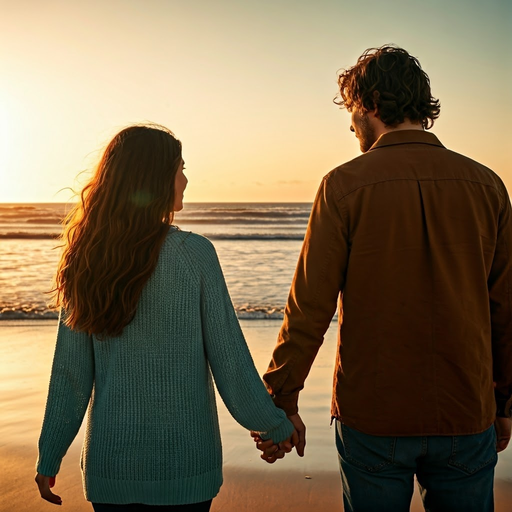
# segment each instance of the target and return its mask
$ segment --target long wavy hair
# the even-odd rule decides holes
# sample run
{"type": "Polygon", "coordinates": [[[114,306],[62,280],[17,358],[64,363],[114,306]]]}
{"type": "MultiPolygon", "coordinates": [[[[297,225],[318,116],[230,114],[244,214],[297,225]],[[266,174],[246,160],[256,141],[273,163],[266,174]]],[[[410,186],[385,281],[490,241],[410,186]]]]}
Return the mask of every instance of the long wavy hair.
{"type": "Polygon", "coordinates": [[[125,128],[114,137],[105,150],[93,176],[81,193],[80,200],[64,221],[65,225],[61,238],[63,250],[56,274],[52,305],[65,311],[64,321],[72,329],[96,335],[101,339],[107,336],[119,336],[134,317],[142,290],[157,265],[160,250],[173,218],[176,173],[182,160],[182,146],[171,131],[159,125],[138,125],[125,128]]]}
{"type": "Polygon", "coordinates": [[[342,70],[338,75],[339,94],[333,99],[335,103],[351,112],[354,108],[363,113],[377,109],[380,119],[387,126],[393,127],[404,122],[405,118],[422,124],[423,128],[430,129],[440,114],[440,102],[432,96],[429,77],[422,69],[419,61],[402,48],[392,45],[386,45],[379,48],[369,48],[360,56],[356,64],[347,70],[342,70]]]}

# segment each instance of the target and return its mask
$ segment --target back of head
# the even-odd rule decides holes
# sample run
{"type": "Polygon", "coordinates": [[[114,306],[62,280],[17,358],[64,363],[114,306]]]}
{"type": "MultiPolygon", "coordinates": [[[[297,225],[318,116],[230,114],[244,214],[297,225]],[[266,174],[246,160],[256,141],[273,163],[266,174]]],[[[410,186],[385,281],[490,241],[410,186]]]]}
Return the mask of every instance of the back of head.
{"type": "Polygon", "coordinates": [[[366,50],[357,61],[356,65],[338,74],[339,95],[333,101],[350,112],[355,109],[363,114],[376,109],[381,120],[386,126],[394,127],[408,119],[413,122],[417,122],[427,129],[431,128],[440,113],[440,101],[432,97],[429,78],[422,69],[418,60],[403,49],[392,45],[386,45],[379,48],[371,48],[366,50]]]}
{"type": "Polygon", "coordinates": [[[66,312],[66,322],[71,328],[100,336],[118,336],[134,316],[142,289],[156,266],[161,247],[173,218],[174,186],[176,174],[181,161],[181,144],[168,129],[156,125],[130,126],[117,134],[108,145],[91,180],[83,189],[80,201],[67,218],[63,236],[64,248],[56,276],[55,295],[55,306],[63,307],[66,312]]]}

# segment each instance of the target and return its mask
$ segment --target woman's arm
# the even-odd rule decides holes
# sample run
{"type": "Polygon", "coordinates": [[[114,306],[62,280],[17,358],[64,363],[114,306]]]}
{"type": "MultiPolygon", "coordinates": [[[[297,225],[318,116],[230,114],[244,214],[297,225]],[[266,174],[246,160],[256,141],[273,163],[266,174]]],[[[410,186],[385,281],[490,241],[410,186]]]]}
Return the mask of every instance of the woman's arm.
{"type": "Polygon", "coordinates": [[[263,439],[271,438],[277,443],[288,439],[295,430],[283,411],[275,407],[255,367],[233,307],[215,250],[209,241],[200,237],[189,237],[193,244],[191,257],[196,260],[201,289],[201,309],[204,343],[209,363],[219,392],[230,413],[241,425],[250,430],[260,432],[263,439]]]}
{"type": "Polygon", "coordinates": [[[76,436],[83,420],[92,393],[94,378],[94,355],[91,337],[84,333],[73,331],[64,324],[61,313],[58,330],[57,339],[43,424],[39,441],[39,456],[37,464],[37,473],[51,477],[55,476],[59,471],[62,459],[76,436]]]}

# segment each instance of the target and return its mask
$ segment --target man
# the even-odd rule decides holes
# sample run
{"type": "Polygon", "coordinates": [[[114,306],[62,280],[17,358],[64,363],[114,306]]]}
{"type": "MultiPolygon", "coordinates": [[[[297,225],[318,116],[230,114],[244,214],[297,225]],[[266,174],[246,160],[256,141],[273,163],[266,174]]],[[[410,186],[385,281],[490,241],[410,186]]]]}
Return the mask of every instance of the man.
{"type": "MultiPolygon", "coordinates": [[[[352,113],[351,129],[359,140],[363,155],[333,170],[323,179],[314,203],[276,347],[264,380],[277,405],[284,409],[300,435],[297,451],[302,457],[305,445],[305,427],[298,413],[298,396],[336,309],[339,304],[339,336],[331,415],[336,419],[336,443],[339,453],[345,511],[408,512],[416,474],[427,511],[493,511],[493,476],[498,452],[506,448],[511,436],[512,372],[512,222],[510,202],[503,182],[489,168],[445,148],[434,135],[426,132],[440,115],[440,102],[432,97],[428,78],[417,60],[400,47],[386,46],[367,50],[353,67],[339,74],[339,95],[335,102],[352,113]]],[[[291,448],[257,440],[267,462],[280,458],[291,448]]]]}

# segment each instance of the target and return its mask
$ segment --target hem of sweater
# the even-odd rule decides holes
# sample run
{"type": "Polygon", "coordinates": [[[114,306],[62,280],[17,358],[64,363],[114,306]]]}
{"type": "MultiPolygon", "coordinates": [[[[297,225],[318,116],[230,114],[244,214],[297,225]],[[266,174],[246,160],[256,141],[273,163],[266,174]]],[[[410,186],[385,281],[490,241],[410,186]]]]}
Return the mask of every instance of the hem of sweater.
{"type": "Polygon", "coordinates": [[[494,419],[482,422],[479,426],[469,427],[466,425],[460,427],[449,425],[435,429],[404,429],[403,426],[392,428],[394,427],[382,428],[382,422],[374,418],[371,428],[367,420],[358,419],[347,416],[336,415],[332,414],[331,418],[340,422],[353,429],[368,435],[380,437],[415,437],[438,436],[442,437],[472,435],[479,434],[484,432],[493,425],[494,419]],[[379,427],[375,428],[376,424],[379,427]]]}
{"type": "Polygon", "coordinates": [[[116,504],[126,504],[135,503],[151,505],[181,505],[204,502],[213,498],[218,494],[223,481],[222,470],[220,468],[191,477],[160,481],[115,480],[88,474],[84,476],[84,493],[87,500],[95,503],[116,504]]]}

